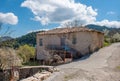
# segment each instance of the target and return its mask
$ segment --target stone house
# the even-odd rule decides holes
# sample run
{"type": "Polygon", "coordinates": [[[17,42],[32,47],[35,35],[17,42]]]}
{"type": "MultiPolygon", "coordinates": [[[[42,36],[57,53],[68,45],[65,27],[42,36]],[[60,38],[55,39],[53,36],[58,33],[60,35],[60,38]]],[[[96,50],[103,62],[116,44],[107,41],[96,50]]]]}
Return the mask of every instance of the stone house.
{"type": "Polygon", "coordinates": [[[73,27],[71,28],[58,28],[43,32],[39,33],[37,33],[37,43],[36,52],[36,56],[38,60],[42,60],[49,59],[51,54],[53,54],[53,52],[55,52],[61,56],[64,61],[66,61],[65,57],[66,58],[77,58],[87,54],[89,54],[96,51],[97,50],[103,46],[104,38],[104,33],[103,33],[99,31],[94,30],[86,28],[87,27],[73,27]]]}

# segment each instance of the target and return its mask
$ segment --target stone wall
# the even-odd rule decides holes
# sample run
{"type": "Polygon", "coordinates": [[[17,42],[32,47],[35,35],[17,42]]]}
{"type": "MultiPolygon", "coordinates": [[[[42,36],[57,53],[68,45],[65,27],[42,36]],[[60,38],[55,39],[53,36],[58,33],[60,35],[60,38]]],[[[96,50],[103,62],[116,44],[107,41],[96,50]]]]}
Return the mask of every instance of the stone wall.
{"type": "MultiPolygon", "coordinates": [[[[49,71],[54,68],[51,66],[29,66],[27,67],[22,67],[17,70],[19,73],[19,80],[22,79],[29,77],[39,72],[42,72],[44,70],[49,71]]],[[[0,71],[0,81],[10,81],[11,77],[11,70],[10,69],[6,69],[8,70],[0,71]]]]}

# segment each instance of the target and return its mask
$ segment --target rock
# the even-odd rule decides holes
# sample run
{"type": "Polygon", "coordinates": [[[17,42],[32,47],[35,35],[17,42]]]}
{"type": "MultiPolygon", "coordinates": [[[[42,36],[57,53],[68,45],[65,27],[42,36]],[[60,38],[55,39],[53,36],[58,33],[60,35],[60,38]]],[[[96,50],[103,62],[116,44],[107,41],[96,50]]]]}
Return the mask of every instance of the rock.
{"type": "Polygon", "coordinates": [[[37,73],[34,75],[25,79],[19,81],[43,81],[44,80],[52,74],[49,72],[43,72],[41,73],[37,73]]]}
{"type": "Polygon", "coordinates": [[[53,56],[53,63],[58,64],[64,63],[63,59],[58,55],[57,54],[53,56]]]}

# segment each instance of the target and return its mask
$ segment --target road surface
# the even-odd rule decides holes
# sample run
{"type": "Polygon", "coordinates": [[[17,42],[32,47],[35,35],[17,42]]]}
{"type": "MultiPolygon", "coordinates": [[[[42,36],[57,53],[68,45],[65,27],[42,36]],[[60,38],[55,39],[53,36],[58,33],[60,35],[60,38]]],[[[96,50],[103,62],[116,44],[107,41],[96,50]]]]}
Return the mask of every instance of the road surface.
{"type": "Polygon", "coordinates": [[[70,63],[62,65],[55,67],[60,69],[60,71],[58,72],[53,73],[48,79],[44,80],[45,81],[120,81],[120,43],[116,43],[114,44],[113,44],[107,47],[102,48],[98,51],[94,53],[89,56],[86,56],[80,59],[70,63]]]}

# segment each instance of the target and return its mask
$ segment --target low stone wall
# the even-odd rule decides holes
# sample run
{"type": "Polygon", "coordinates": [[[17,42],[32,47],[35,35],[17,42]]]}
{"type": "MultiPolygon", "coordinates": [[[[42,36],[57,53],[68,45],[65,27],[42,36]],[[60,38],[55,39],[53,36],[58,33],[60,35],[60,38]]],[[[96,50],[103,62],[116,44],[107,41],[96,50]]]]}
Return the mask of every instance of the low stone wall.
{"type": "Polygon", "coordinates": [[[27,67],[23,67],[19,69],[19,79],[21,79],[26,78],[35,74],[38,72],[42,72],[42,70],[50,71],[53,67],[51,66],[29,66],[27,67]]]}
{"type": "Polygon", "coordinates": [[[3,70],[5,71],[1,70],[0,73],[0,81],[10,81],[10,76],[11,78],[10,73],[11,73],[10,70],[6,69],[8,70],[3,70]]]}
{"type": "MultiPolygon", "coordinates": [[[[53,67],[54,66],[25,66],[27,67],[23,67],[19,68],[16,70],[18,73],[19,80],[22,79],[29,77],[39,72],[42,72],[44,70],[48,71],[52,71],[53,67]]],[[[15,79],[12,77],[11,76],[12,72],[11,74],[11,69],[6,69],[8,70],[0,71],[0,81],[10,81],[11,78],[13,79],[11,80],[15,79]]],[[[17,81],[17,80],[13,80],[15,81],[17,81]]],[[[15,75],[16,75],[16,74],[15,73],[15,75]]]]}
{"type": "Polygon", "coordinates": [[[39,73],[36,73],[36,74],[24,79],[20,80],[21,81],[42,81],[48,78],[51,74],[51,72],[43,72],[39,73]]]}

